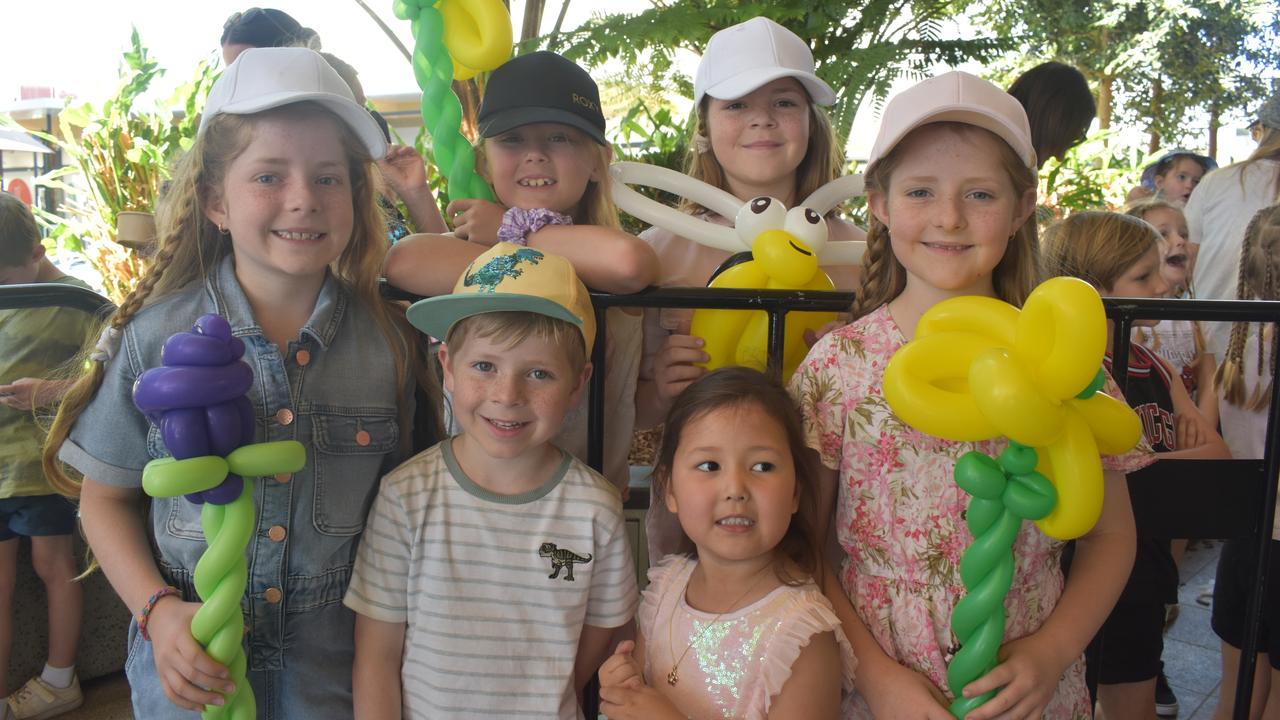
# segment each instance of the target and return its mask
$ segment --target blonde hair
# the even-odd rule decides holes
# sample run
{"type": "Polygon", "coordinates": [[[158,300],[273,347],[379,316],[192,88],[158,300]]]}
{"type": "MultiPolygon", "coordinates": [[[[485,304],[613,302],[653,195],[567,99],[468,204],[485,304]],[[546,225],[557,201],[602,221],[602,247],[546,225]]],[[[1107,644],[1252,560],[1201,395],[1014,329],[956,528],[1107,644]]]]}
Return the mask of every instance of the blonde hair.
{"type": "MultiPolygon", "coordinates": [[[[907,277],[905,268],[893,253],[888,228],[871,213],[866,240],[867,246],[863,258],[862,285],[852,308],[854,319],[864,316],[898,296],[905,289],[907,277]]],[[[1013,234],[1005,252],[993,272],[993,284],[997,298],[1016,306],[1021,306],[1039,281],[1037,224],[1032,213],[1013,234]]],[[[984,133],[997,140],[1001,165],[1008,174],[1016,197],[1020,198],[1037,188],[1037,176],[1004,140],[984,129],[958,122],[938,122],[921,127],[940,126],[958,134],[984,133]]],[[[902,160],[902,145],[918,128],[910,133],[869,169],[866,175],[867,192],[888,193],[892,172],[902,160]]]]}
{"type": "MultiPolygon", "coordinates": [[[[618,210],[613,200],[611,188],[611,178],[608,169],[612,159],[612,151],[610,147],[596,142],[584,133],[578,131],[590,145],[587,151],[591,154],[592,164],[601,180],[589,182],[572,215],[574,224],[600,226],[615,229],[622,229],[618,217],[618,210]]],[[[485,146],[486,138],[481,138],[473,147],[475,157],[476,167],[480,169],[480,173],[492,187],[492,181],[489,177],[488,162],[485,146]]]]}
{"type": "Polygon", "coordinates": [[[1144,220],[1147,214],[1155,210],[1164,209],[1172,210],[1185,217],[1184,211],[1181,205],[1173,203],[1162,197],[1152,196],[1146,198],[1142,198],[1129,203],[1124,209],[1124,214],[1144,220]]]}
{"type": "Polygon", "coordinates": [[[565,356],[574,372],[579,374],[587,361],[586,346],[580,328],[564,320],[533,312],[501,311],[472,315],[458,321],[449,329],[445,342],[451,357],[461,352],[469,340],[477,338],[499,338],[507,349],[514,348],[530,338],[540,339],[566,352],[565,356]]]}
{"type": "MultiPolygon", "coordinates": [[[[1240,300],[1280,300],[1280,205],[1273,205],[1257,212],[1251,220],[1246,231],[1241,249],[1237,291],[1240,300]]],[[[1232,325],[1230,337],[1223,362],[1218,369],[1215,380],[1223,390],[1225,402],[1251,410],[1266,410],[1270,400],[1272,380],[1276,370],[1276,337],[1271,338],[1269,378],[1265,387],[1259,387],[1246,399],[1244,389],[1244,350],[1250,330],[1248,322],[1237,322],[1232,325]]],[[[1257,365],[1260,370],[1265,360],[1263,324],[1259,323],[1259,335],[1257,365]]]]}
{"type": "MultiPolygon", "coordinates": [[[[837,140],[829,118],[823,109],[810,100],[808,104],[809,112],[809,137],[805,155],[795,170],[794,203],[800,203],[819,188],[844,174],[846,164],[841,145],[837,140]]],[[[704,152],[697,151],[696,143],[691,143],[687,153],[685,173],[691,177],[720,189],[728,191],[728,182],[722,166],[710,147],[704,152]]],[[[708,108],[711,96],[705,96],[696,109],[696,135],[709,139],[708,108]]],[[[678,207],[683,212],[693,214],[704,212],[706,207],[683,197],[678,207]]],[[[834,208],[827,215],[835,213],[834,208]]]]}
{"type": "Polygon", "coordinates": [[[1149,224],[1135,216],[1103,211],[1087,211],[1071,215],[1048,228],[1042,241],[1041,254],[1042,275],[1046,278],[1061,276],[1077,277],[1088,282],[1100,291],[1109,292],[1123,275],[1156,246],[1160,239],[1158,232],[1149,224]]]}
{"type": "MultiPolygon", "coordinates": [[[[1245,169],[1249,166],[1265,159],[1280,160],[1280,128],[1275,128],[1263,126],[1263,133],[1259,141],[1258,147],[1250,155],[1247,159],[1229,167],[1240,167],[1239,177],[1242,191],[1244,190],[1245,169]]],[[[1277,193],[1277,201],[1280,201],[1280,168],[1272,181],[1273,192],[1277,193]]]]}
{"type": "MultiPolygon", "coordinates": [[[[380,293],[381,266],[388,246],[383,218],[375,199],[371,158],[350,127],[330,111],[314,103],[300,102],[251,115],[219,115],[212,119],[188,152],[176,161],[171,186],[157,207],[158,252],[140,283],[106,322],[121,331],[141,309],[206,277],[232,249],[231,240],[204,213],[203,208],[220,194],[229,166],[251,142],[254,125],[263,118],[283,115],[302,117],[323,113],[338,126],[350,170],[354,220],[352,238],[331,268],[334,276],[374,317],[393,354],[401,397],[408,397],[415,381],[432,402],[430,419],[438,430],[439,395],[420,337],[406,321],[403,306],[383,299],[380,293]]],[[[66,474],[56,455],[81,413],[97,393],[105,375],[103,361],[87,361],[87,369],[63,398],[45,445],[42,463],[55,490],[70,497],[78,496],[81,484],[66,474]]],[[[400,407],[402,442],[406,447],[412,432],[413,407],[400,407]]]]}

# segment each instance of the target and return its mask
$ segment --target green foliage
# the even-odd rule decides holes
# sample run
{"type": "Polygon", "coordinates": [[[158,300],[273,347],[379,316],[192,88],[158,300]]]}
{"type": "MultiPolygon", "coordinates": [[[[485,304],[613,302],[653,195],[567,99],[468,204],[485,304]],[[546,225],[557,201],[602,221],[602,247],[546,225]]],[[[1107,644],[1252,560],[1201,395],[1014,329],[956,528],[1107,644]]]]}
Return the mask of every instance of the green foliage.
{"type": "MultiPolygon", "coordinates": [[[[663,107],[653,110],[643,98],[635,102],[617,124],[613,149],[615,159],[651,164],[682,171],[688,152],[688,139],[693,136],[692,117],[682,121],[676,119],[669,107],[663,107]]],[[[679,198],[672,194],[646,187],[636,187],[638,191],[666,204],[674,206],[679,203],[679,198]]],[[[649,225],[624,212],[620,212],[620,219],[625,231],[636,234],[644,230],[649,225]]]]}
{"type": "Polygon", "coordinates": [[[123,54],[120,84],[114,94],[99,105],[84,103],[62,109],[57,134],[33,133],[60,148],[68,164],[36,180],[38,185],[64,191],[65,200],[55,213],[37,213],[56,249],[83,254],[102,276],[108,295],[118,302],[140,278],[143,263],[131,250],[116,244],[117,213],[124,211],[152,212],[173,157],[193,144],[199,112],[216,76],[213,64],[201,61],[193,78],[148,112],[139,107],[141,97],[164,72],[143,45],[135,28],[131,35],[131,48],[123,54]],[[173,119],[177,108],[183,112],[181,119],[173,119]]]}
{"type": "Polygon", "coordinates": [[[1062,162],[1050,159],[1040,173],[1038,219],[1043,226],[1079,210],[1118,210],[1125,205],[1127,192],[1139,183],[1142,169],[1146,160],[1137,149],[1125,149],[1113,141],[1115,131],[1098,133],[1066,153],[1062,162]]]}
{"type": "Polygon", "coordinates": [[[921,77],[934,63],[955,64],[973,60],[985,63],[1013,46],[1006,40],[984,37],[960,40],[941,39],[943,25],[968,3],[954,0],[865,0],[853,6],[846,0],[794,0],[765,3],[739,0],[649,0],[653,7],[636,14],[597,15],[577,30],[556,37],[551,48],[594,68],[613,58],[647,77],[638,90],[672,90],[691,98],[693,84],[673,67],[677,49],[700,52],[713,32],[760,15],[784,25],[811,44],[819,74],[837,92],[837,102],[830,112],[838,138],[846,139],[856,111],[865,97],[884,98],[894,80],[904,75],[921,77]]]}

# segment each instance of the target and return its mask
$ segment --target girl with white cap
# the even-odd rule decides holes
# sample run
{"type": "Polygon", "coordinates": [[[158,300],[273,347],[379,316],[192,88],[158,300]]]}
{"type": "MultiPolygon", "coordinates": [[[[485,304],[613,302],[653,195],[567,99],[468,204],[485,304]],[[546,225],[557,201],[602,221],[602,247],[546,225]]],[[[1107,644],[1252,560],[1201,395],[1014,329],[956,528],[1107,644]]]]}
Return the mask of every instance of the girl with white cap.
{"type": "MultiPolygon", "coordinates": [[[[686,173],[695,179],[725,190],[744,201],[761,196],[777,198],[789,208],[847,170],[840,144],[822,107],[835,103],[835,92],[816,74],[812,52],[801,38],[768,18],[758,17],[717,32],[708,42],[695,76],[696,133],[691,144],[686,173]]],[[[645,310],[643,352],[636,391],[636,428],[645,429],[661,423],[674,397],[706,371],[693,363],[708,361],[701,338],[689,335],[692,309],[663,308],[645,310]]],[[[708,247],[655,226],[638,236],[654,247],[660,264],[657,286],[704,287],[731,253],[708,247]]],[[[664,555],[684,549],[678,524],[661,503],[653,503],[646,518],[646,534],[651,561],[656,564],[664,555]]],[[[862,240],[864,231],[832,213],[826,219],[830,240],[862,240]]],[[[823,267],[839,290],[854,290],[857,285],[857,268],[853,266],[823,267]]],[[[711,222],[729,225],[734,221],[686,199],[681,209],[711,222]]]]}
{"type": "Polygon", "coordinates": [[[322,56],[306,48],[253,48],[243,51],[211,88],[195,142],[178,164],[158,212],[159,248],[146,276],[110,319],[86,372],[65,398],[48,438],[44,465],[60,491],[79,497],[83,531],[104,573],[136,618],[130,629],[127,667],[135,717],[193,720],[204,706],[221,705],[236,688],[226,667],[213,660],[192,636],[191,621],[199,606],[193,572],[206,548],[200,506],[181,497],[153,499],[144,515],[142,476],[148,461],[169,454],[158,430],[133,406],[132,391],[139,375],[171,351],[168,339],[210,312],[225,318],[219,337],[242,350],[255,375],[248,391],[256,440],[298,440],[306,447],[306,466],[297,473],[244,479],[257,507],[242,598],[247,675],[259,718],[351,716],[354,613],[342,605],[361,533],[380,478],[409,454],[416,386],[435,396],[426,361],[400,306],[380,296],[379,274],[388,243],[375,197],[373,161],[387,152],[380,128],[322,56]],[[62,462],[82,472],[83,482],[67,477],[62,462]]]}
{"type": "MultiPolygon", "coordinates": [[[[691,144],[686,173],[695,179],[725,190],[744,201],[760,196],[776,197],[789,207],[810,195],[815,190],[846,172],[843,152],[822,106],[829,106],[837,99],[831,87],[816,75],[812,52],[801,38],[768,18],[758,17],[717,32],[708,42],[695,76],[696,133],[691,144]]],[[[660,423],[672,399],[706,370],[692,364],[709,359],[701,349],[702,340],[688,335],[692,310],[668,308],[646,312],[644,353],[637,392],[637,425],[642,428],[660,423]]],[[[655,248],[660,262],[658,286],[705,286],[718,267],[730,257],[728,252],[707,247],[654,226],[639,236],[655,248]]],[[[827,219],[830,240],[862,240],[862,230],[832,214],[827,219]]],[[[856,267],[825,267],[838,289],[851,290],[857,286],[856,267]]],[[[732,224],[734,218],[724,218],[689,200],[681,208],[715,223],[732,224]]]]}
{"type": "MultiPolygon", "coordinates": [[[[957,460],[970,449],[997,456],[1008,441],[952,442],[909,428],[883,400],[883,371],[890,357],[912,338],[922,314],[942,299],[978,294],[1021,306],[1037,282],[1035,205],[1037,160],[1026,115],[1018,101],[992,84],[966,73],[952,72],[921,82],[887,104],[865,176],[872,218],[854,322],[820,338],[791,380],[791,392],[802,408],[808,445],[821,456],[819,517],[831,523],[843,555],[838,571],[825,573],[824,585],[860,662],[857,687],[865,703],[854,709],[853,717],[950,719],[946,671],[959,643],[952,633],[951,613],[963,593],[959,570],[960,554],[973,540],[964,520],[966,497],[952,478],[957,460]]],[[[1071,720],[1092,716],[1081,653],[1108,614],[1126,580],[1134,552],[1133,520],[1122,474],[1148,463],[1149,451],[1103,459],[1106,498],[1097,527],[1077,541],[1076,563],[1065,587],[1058,560],[1063,544],[1024,522],[1015,541],[1016,570],[1005,606],[1008,616],[999,666],[961,690],[966,698],[998,690],[990,700],[966,715],[966,719],[1071,720]]]]}

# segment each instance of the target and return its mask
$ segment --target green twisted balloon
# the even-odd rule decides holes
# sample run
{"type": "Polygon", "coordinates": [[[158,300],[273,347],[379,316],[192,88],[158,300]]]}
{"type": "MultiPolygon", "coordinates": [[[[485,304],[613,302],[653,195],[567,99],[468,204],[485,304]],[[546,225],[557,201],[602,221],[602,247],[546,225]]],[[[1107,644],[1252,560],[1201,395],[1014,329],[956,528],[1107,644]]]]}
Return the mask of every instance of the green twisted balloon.
{"type": "Polygon", "coordinates": [[[453,60],[444,42],[445,23],[435,0],[395,0],[394,13],[397,18],[410,21],[415,43],[412,65],[416,81],[422,90],[421,113],[432,140],[432,148],[436,164],[448,181],[449,199],[494,199],[489,185],[475,172],[475,159],[471,144],[461,132],[462,107],[452,90],[453,60]]]}
{"type": "Polygon", "coordinates": [[[972,496],[964,518],[975,540],[960,561],[960,575],[967,592],[952,611],[952,629],[961,646],[948,666],[948,683],[955,699],[948,709],[958,720],[993,697],[995,690],[971,698],[962,697],[962,688],[995,668],[1006,625],[1004,601],[1012,582],[1015,565],[1012,548],[1023,520],[1037,520],[1048,515],[1056,505],[1057,497],[1052,482],[1034,470],[1038,457],[1032,448],[1012,442],[997,461],[979,452],[968,452],[957,461],[954,473],[957,484],[972,496]]]}
{"type": "MultiPolygon", "coordinates": [[[[207,705],[202,715],[205,720],[253,720],[256,716],[255,696],[245,676],[246,660],[243,649],[244,619],[239,605],[247,584],[246,548],[253,534],[256,520],[252,483],[245,482],[237,499],[224,505],[207,502],[202,507],[201,520],[208,547],[193,571],[195,588],[203,603],[192,619],[191,634],[217,662],[227,666],[236,689],[222,706],[207,705]]],[[[280,441],[242,446],[225,457],[202,456],[181,460],[166,458],[150,461],[143,470],[143,487],[146,493],[155,497],[175,497],[216,488],[231,473],[247,478],[301,470],[305,462],[305,449],[297,441],[280,441]]]]}

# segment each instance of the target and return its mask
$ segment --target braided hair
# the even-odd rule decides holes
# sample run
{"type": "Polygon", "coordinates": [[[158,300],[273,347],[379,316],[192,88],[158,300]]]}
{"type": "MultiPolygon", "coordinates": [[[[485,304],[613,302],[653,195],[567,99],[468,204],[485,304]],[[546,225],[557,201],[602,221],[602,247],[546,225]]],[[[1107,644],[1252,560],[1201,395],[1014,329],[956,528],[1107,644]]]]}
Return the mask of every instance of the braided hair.
{"type": "MultiPolygon", "coordinates": [[[[1243,240],[1238,278],[1237,295],[1240,300],[1280,300],[1280,233],[1280,205],[1274,205],[1258,211],[1250,221],[1243,240]]],[[[1237,322],[1233,324],[1225,357],[1217,372],[1215,380],[1223,389],[1225,402],[1251,410],[1266,410],[1271,394],[1271,379],[1263,387],[1259,386],[1249,397],[1245,398],[1244,379],[1244,351],[1249,336],[1251,322],[1237,322]]],[[[1256,367],[1263,368],[1267,352],[1262,339],[1263,324],[1258,323],[1259,340],[1256,367]]],[[[1272,335],[1268,378],[1274,377],[1276,369],[1276,337],[1272,335]]]]}

